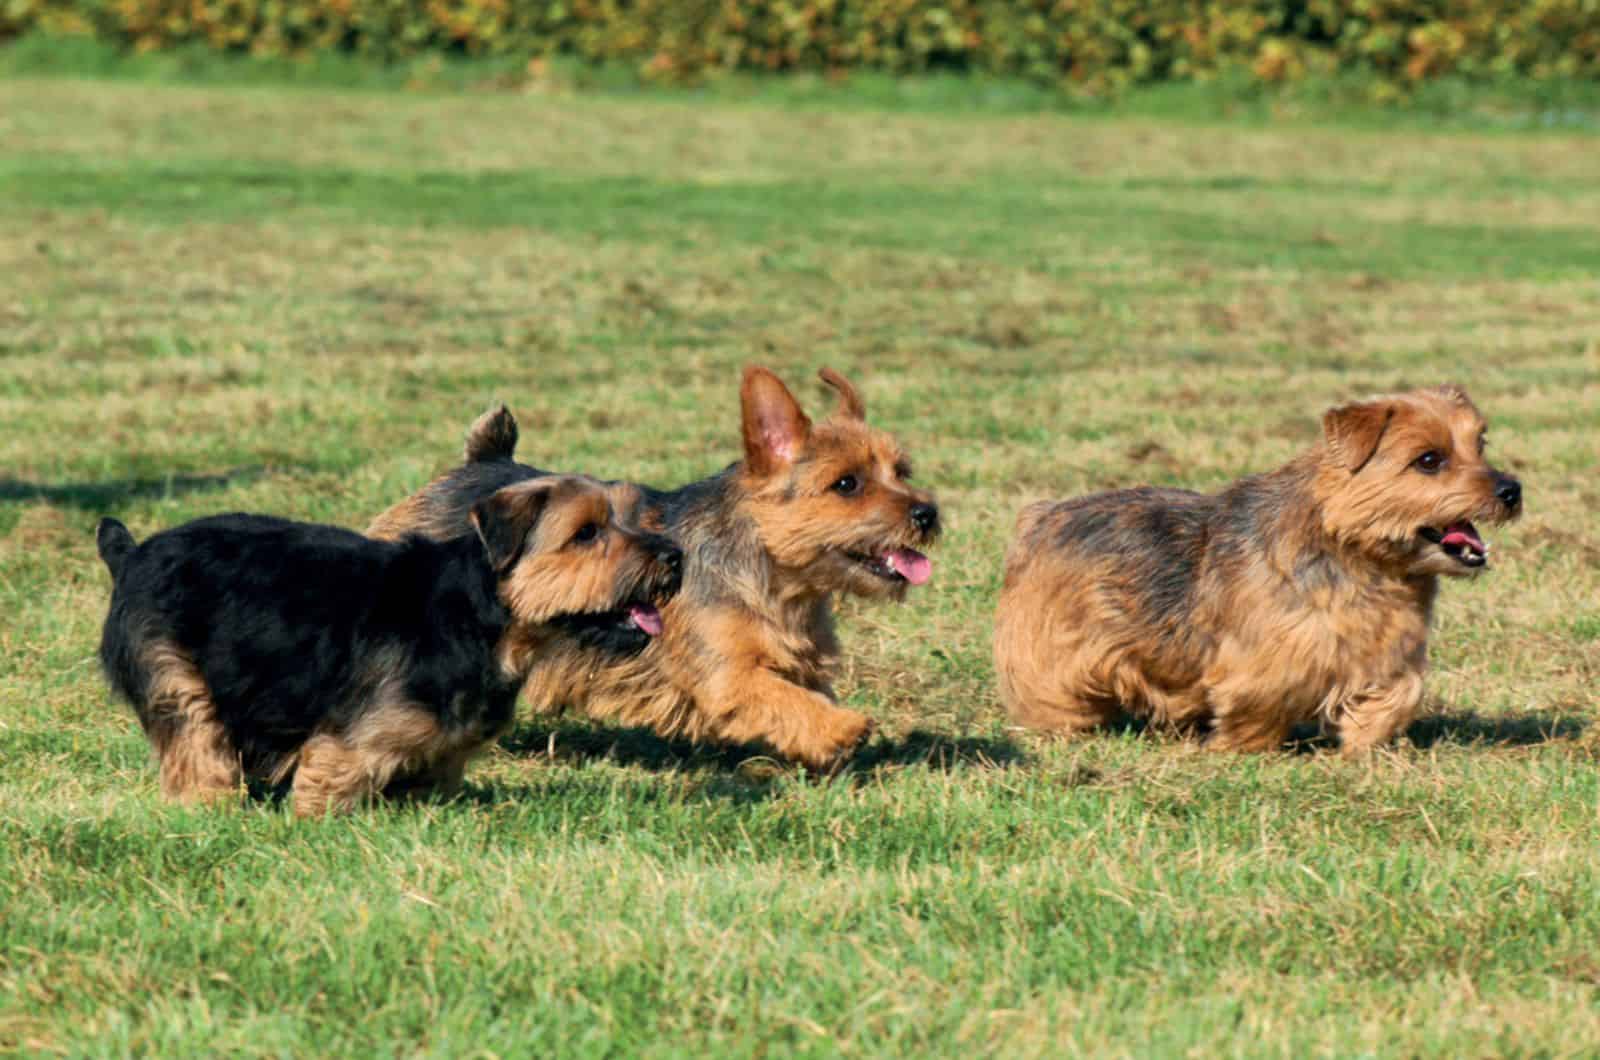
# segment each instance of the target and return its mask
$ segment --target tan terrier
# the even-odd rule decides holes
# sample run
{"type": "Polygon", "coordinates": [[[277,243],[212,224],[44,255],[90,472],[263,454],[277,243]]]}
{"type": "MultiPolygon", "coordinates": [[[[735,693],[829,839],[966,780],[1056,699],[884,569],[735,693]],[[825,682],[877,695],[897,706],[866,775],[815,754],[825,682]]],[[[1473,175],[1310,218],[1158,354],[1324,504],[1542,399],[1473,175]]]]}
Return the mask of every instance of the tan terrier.
{"type": "Polygon", "coordinates": [[[1246,478],[1215,495],[1145,487],[1025,507],[1008,554],[995,631],[995,659],[1002,697],[1016,723],[1061,734],[1083,731],[1126,715],[1207,736],[1207,747],[1263,751],[1283,745],[1294,724],[1316,720],[1336,729],[1347,754],[1388,742],[1413,719],[1422,697],[1428,630],[1439,575],[1473,575],[1486,565],[1489,551],[1473,521],[1504,523],[1521,513],[1521,484],[1484,461],[1485,420],[1461,388],[1445,386],[1344,406],[1325,413],[1321,444],[1277,471],[1246,478]]]}
{"type": "MultiPolygon", "coordinates": [[[[827,369],[820,376],[839,396],[836,413],[814,425],[778,377],[764,368],[749,367],[740,387],[744,459],[709,478],[670,491],[613,482],[613,503],[625,517],[681,543],[686,556],[682,592],[663,608],[665,633],[635,658],[595,658],[579,649],[559,653],[535,667],[524,694],[539,711],[575,706],[594,716],[651,728],[662,735],[729,743],[755,743],[816,770],[833,769],[869,736],[873,724],[863,714],[837,706],[829,679],[839,653],[830,602],[834,593],[897,599],[930,577],[931,564],[921,551],[939,534],[939,512],[930,495],[910,485],[910,463],[892,436],[867,426],[863,401],[849,381],[827,369]]],[[[367,532],[381,538],[416,532],[442,538],[461,533],[473,501],[503,485],[548,474],[512,461],[518,429],[503,406],[482,416],[467,434],[466,462],[378,517],[367,532]]]]}
{"type": "Polygon", "coordinates": [[[376,796],[458,784],[468,757],[487,745],[510,722],[519,687],[546,652],[575,648],[617,659],[638,653],[663,626],[657,605],[678,589],[682,554],[667,538],[618,526],[602,485],[577,477],[551,477],[494,491],[473,504],[465,533],[442,543],[414,536],[396,543],[375,541],[340,528],[241,513],[201,519],[136,542],[119,521],[104,519],[97,543],[115,583],[100,653],[111,687],[133,705],[158,757],[163,795],[179,801],[207,800],[236,793],[244,779],[291,783],[295,813],[314,816],[376,796]]]}

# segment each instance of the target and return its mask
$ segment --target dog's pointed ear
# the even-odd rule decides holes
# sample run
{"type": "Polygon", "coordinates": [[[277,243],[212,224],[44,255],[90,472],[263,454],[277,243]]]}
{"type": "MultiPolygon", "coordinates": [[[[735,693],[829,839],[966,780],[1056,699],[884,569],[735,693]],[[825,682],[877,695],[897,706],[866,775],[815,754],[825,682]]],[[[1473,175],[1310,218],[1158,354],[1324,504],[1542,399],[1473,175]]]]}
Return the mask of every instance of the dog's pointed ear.
{"type": "Polygon", "coordinates": [[[1395,405],[1388,400],[1351,404],[1332,409],[1325,413],[1323,422],[1326,444],[1335,457],[1353,473],[1359,472],[1375,454],[1384,433],[1395,412],[1395,405]]]}
{"type": "Polygon", "coordinates": [[[756,475],[768,475],[790,464],[799,456],[809,435],[811,423],[792,395],[777,376],[765,368],[749,365],[744,372],[741,389],[742,425],[746,467],[756,475]]]}
{"type": "Polygon", "coordinates": [[[472,507],[469,518],[486,551],[493,570],[502,575],[520,558],[529,536],[536,527],[548,504],[552,491],[548,485],[541,483],[531,485],[524,483],[504,488],[479,501],[472,507]]]}
{"type": "Polygon", "coordinates": [[[506,405],[500,404],[484,413],[474,421],[466,434],[464,444],[464,459],[466,463],[471,463],[513,459],[519,433],[517,422],[506,405]]]}
{"type": "Polygon", "coordinates": [[[820,379],[827,385],[836,391],[839,399],[835,414],[842,418],[860,421],[865,419],[865,408],[863,400],[854,386],[841,375],[830,368],[823,368],[819,374],[820,379]]]}

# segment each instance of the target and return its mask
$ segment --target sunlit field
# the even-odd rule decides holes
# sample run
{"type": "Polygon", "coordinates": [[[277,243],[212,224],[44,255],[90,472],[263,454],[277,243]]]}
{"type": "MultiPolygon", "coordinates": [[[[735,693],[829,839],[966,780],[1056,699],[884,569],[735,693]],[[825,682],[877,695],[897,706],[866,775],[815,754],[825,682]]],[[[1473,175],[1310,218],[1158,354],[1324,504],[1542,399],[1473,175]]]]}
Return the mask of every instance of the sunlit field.
{"type": "Polygon", "coordinates": [[[1036,114],[988,115],[505,93],[420,95],[12,79],[0,85],[0,1049],[39,1053],[611,1055],[1591,1055],[1600,1043],[1600,730],[1594,726],[1600,635],[1600,143],[1593,136],[1210,125],[1036,114]],[[201,811],[165,805],[133,713],[110,699],[94,656],[110,588],[92,539],[102,514],[146,534],[210,512],[257,510],[356,527],[457,459],[464,427],[495,400],[519,415],[522,458],[540,465],[675,486],[738,458],[738,371],[749,361],[774,367],[817,416],[832,405],[815,372],[830,365],[858,382],[873,422],[899,436],[948,517],[932,580],[901,606],[843,603],[841,697],[880,722],[854,766],[826,781],[785,769],[753,748],[697,748],[583,719],[528,716],[470,771],[462,797],[302,823],[272,801],[201,811]],[[989,628],[1013,514],[1027,501],[1147,482],[1210,489],[1314,444],[1322,409],[1357,396],[1444,381],[1464,384],[1490,418],[1493,456],[1525,481],[1527,517],[1493,536],[1493,569],[1440,595],[1425,716],[1394,749],[1347,762],[1314,738],[1265,757],[1222,756],[1136,729],[1054,744],[1008,728],[992,687],[989,628]]]}

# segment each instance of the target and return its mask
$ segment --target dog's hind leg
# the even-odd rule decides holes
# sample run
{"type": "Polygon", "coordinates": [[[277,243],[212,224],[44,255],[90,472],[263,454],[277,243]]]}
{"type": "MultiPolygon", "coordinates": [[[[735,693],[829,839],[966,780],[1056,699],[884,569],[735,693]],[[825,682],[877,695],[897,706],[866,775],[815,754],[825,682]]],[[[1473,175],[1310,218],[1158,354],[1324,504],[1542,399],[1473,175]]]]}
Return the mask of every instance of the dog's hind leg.
{"type": "Polygon", "coordinates": [[[998,691],[1012,723],[1059,736],[1071,736],[1096,729],[1124,716],[1124,703],[1139,701],[1118,694],[1141,684],[1134,666],[1123,662],[1114,646],[1097,640],[1075,624],[1058,621],[1027,606],[1027,600],[1007,600],[998,611],[993,646],[998,691]]]}
{"type": "Polygon", "coordinates": [[[182,802],[213,801],[239,793],[242,777],[239,757],[220,721],[208,686],[199,670],[183,651],[164,641],[156,641],[143,653],[142,664],[148,675],[147,693],[140,716],[155,748],[159,764],[162,794],[169,799],[182,802]]]}
{"type": "Polygon", "coordinates": [[[1236,679],[1207,688],[1206,698],[1211,710],[1211,730],[1205,741],[1207,750],[1242,752],[1265,752],[1279,749],[1287,742],[1294,720],[1293,714],[1283,701],[1283,690],[1236,679]]]}
{"type": "Polygon", "coordinates": [[[1092,689],[1098,683],[1074,657],[1048,661],[1030,657],[1031,653],[1022,657],[997,651],[996,668],[1002,700],[1013,723],[1039,731],[1065,737],[1092,731],[1119,719],[1125,713],[1120,701],[1113,695],[1096,693],[1092,689]]]}

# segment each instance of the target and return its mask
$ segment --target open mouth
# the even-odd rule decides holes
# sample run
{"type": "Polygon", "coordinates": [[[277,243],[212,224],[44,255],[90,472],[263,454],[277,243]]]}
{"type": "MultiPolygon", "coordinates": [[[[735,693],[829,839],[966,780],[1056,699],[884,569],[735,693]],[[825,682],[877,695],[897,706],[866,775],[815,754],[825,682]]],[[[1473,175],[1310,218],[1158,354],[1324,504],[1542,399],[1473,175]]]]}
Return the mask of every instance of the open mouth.
{"type": "Polygon", "coordinates": [[[649,636],[653,637],[661,635],[663,628],[662,618],[658,608],[648,603],[636,603],[628,606],[625,610],[628,622],[649,636]]]}
{"type": "Polygon", "coordinates": [[[1442,529],[1424,527],[1419,532],[1420,536],[1437,546],[1448,555],[1464,566],[1477,568],[1486,565],[1489,547],[1469,520],[1450,524],[1442,529]]]}
{"type": "Polygon", "coordinates": [[[641,650],[650,640],[662,634],[664,626],[659,608],[647,602],[637,601],[611,611],[574,614],[560,617],[554,621],[583,646],[605,650],[629,652],[641,650]]]}
{"type": "Polygon", "coordinates": [[[922,585],[931,577],[931,561],[922,553],[910,548],[896,548],[874,555],[852,552],[845,553],[850,558],[872,574],[887,581],[902,581],[914,585],[922,585]]]}

